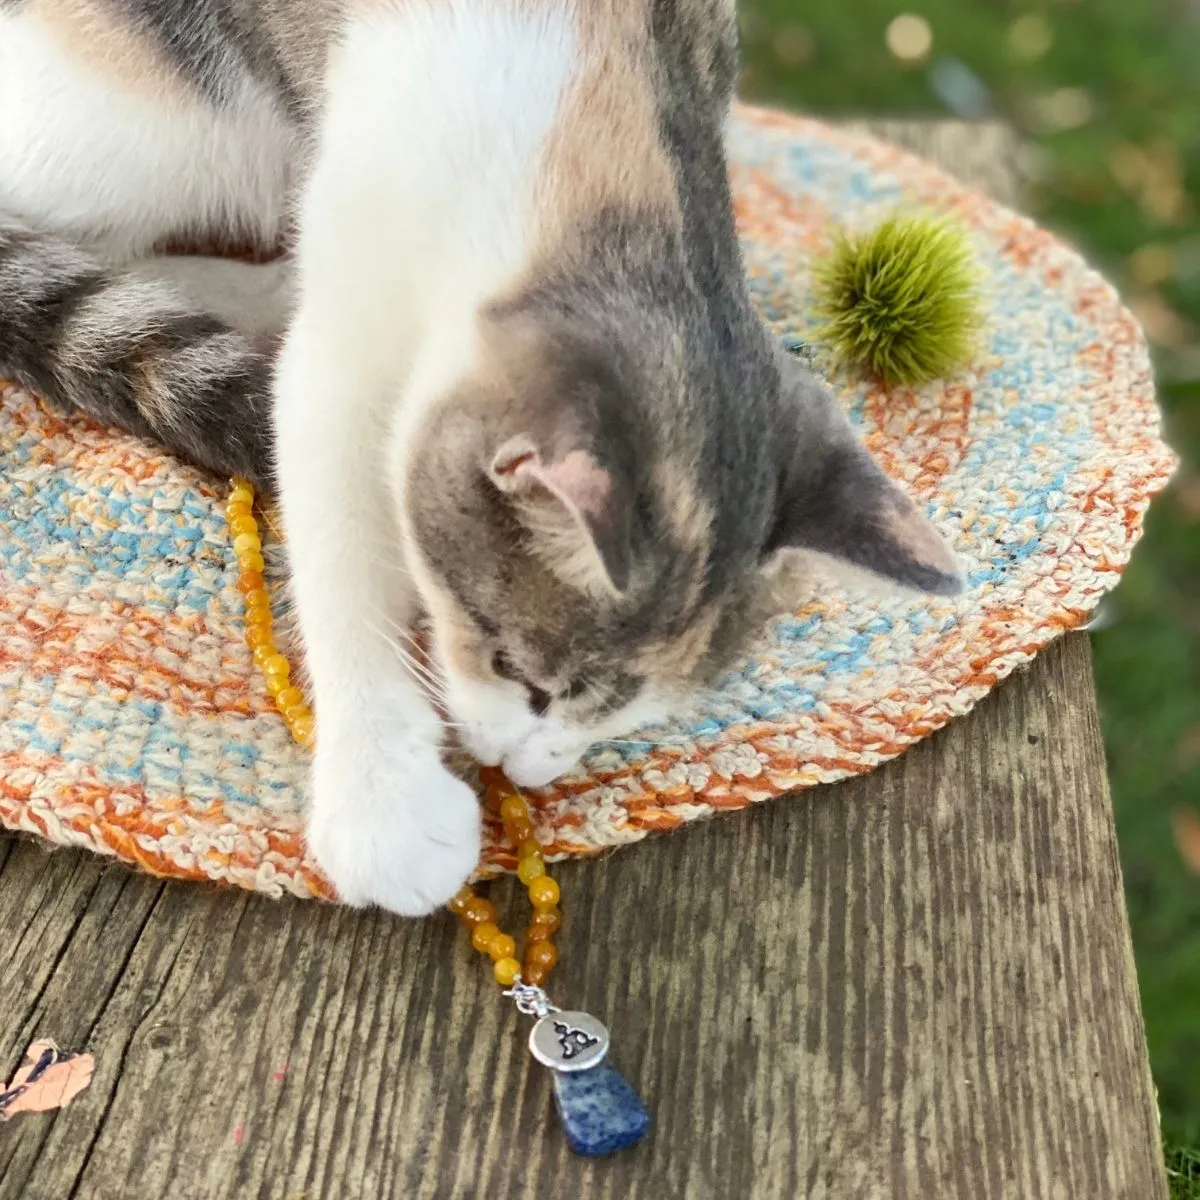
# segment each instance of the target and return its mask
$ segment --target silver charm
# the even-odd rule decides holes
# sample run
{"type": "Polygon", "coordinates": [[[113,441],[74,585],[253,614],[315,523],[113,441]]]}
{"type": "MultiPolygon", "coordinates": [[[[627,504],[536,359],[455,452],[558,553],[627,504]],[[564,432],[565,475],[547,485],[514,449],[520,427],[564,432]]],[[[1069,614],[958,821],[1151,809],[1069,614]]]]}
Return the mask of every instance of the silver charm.
{"type": "Polygon", "coordinates": [[[606,1027],[596,1018],[581,1011],[564,1011],[551,1003],[541,987],[522,983],[519,978],[503,995],[514,1000],[519,1012],[538,1018],[528,1040],[533,1057],[551,1069],[556,1107],[571,1150],[585,1156],[602,1156],[639,1142],[650,1126],[650,1115],[641,1098],[606,1058],[610,1039],[606,1027]]]}
{"type": "Polygon", "coordinates": [[[604,1059],[609,1047],[609,1033],[602,1022],[584,1011],[550,1011],[538,1020],[531,1031],[529,1041],[530,1051],[539,1062],[557,1071],[570,1072],[587,1070],[597,1065],[604,1059]]]}

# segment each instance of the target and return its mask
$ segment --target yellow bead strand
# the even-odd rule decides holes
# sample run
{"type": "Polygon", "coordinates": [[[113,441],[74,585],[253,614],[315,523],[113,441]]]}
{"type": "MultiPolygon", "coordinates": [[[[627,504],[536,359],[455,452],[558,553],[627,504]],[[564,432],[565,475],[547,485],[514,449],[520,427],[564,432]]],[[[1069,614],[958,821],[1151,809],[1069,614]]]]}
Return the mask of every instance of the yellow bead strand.
{"type": "Polygon", "coordinates": [[[559,959],[551,938],[561,925],[558,885],[547,876],[541,845],[536,838],[534,825],[526,800],[514,792],[502,774],[493,768],[481,772],[485,787],[485,802],[500,816],[507,838],[518,850],[517,876],[528,890],[534,913],[526,934],[524,961],[517,960],[515,940],[501,931],[494,921],[495,908],[466,885],[450,902],[449,907],[471,931],[473,947],[493,958],[493,973],[498,982],[507,988],[519,977],[522,982],[541,986],[559,959]]]}
{"type": "MultiPolygon", "coordinates": [[[[517,875],[527,889],[534,912],[527,930],[524,962],[516,958],[516,941],[497,926],[495,906],[466,885],[447,904],[469,930],[473,947],[492,958],[494,979],[504,987],[511,987],[517,980],[541,986],[559,959],[551,937],[561,926],[559,886],[547,875],[543,854],[526,800],[515,792],[500,770],[489,768],[482,772],[487,803],[499,813],[506,835],[517,851],[517,875]]],[[[315,717],[301,689],[291,681],[290,663],[274,642],[271,606],[264,575],[265,565],[258,523],[254,515],[254,489],[246,480],[234,480],[226,505],[226,516],[240,573],[237,583],[244,605],[244,637],[278,711],[295,740],[310,750],[315,744],[315,717]]]]}
{"type": "Polygon", "coordinates": [[[315,744],[315,719],[303,692],[290,682],[290,664],[275,644],[269,595],[263,573],[265,566],[257,521],[253,514],[254,490],[247,481],[236,480],[229,494],[226,507],[226,515],[240,572],[237,585],[244,598],[245,625],[244,632],[245,641],[261,671],[269,693],[292,736],[301,744],[309,748],[315,744]]]}

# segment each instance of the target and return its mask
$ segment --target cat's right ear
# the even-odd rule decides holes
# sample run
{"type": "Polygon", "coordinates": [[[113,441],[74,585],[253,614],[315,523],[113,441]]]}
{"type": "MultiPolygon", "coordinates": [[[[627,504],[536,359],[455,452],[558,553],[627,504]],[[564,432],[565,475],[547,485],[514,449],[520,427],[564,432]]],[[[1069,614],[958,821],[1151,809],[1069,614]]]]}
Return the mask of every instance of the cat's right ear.
{"type": "Polygon", "coordinates": [[[541,548],[554,560],[549,564],[566,577],[585,581],[597,575],[617,594],[627,588],[631,567],[631,508],[629,497],[586,446],[559,447],[558,453],[545,453],[531,435],[519,434],[508,438],[496,451],[489,465],[489,476],[495,486],[521,503],[523,515],[544,544],[541,548]]]}
{"type": "Polygon", "coordinates": [[[620,594],[627,589],[632,569],[632,528],[634,515],[637,441],[610,350],[572,328],[519,313],[504,315],[494,311],[484,327],[495,379],[502,381],[506,396],[492,406],[488,424],[489,454],[482,464],[492,484],[509,498],[537,556],[567,583],[588,590],[620,594]]]}

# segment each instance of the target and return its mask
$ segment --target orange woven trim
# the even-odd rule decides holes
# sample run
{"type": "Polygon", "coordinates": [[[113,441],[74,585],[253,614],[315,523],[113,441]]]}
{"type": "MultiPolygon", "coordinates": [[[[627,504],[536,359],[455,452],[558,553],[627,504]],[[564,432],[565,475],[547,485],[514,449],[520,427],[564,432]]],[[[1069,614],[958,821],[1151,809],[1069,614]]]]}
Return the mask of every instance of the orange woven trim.
{"type": "MultiPolygon", "coordinates": [[[[268,865],[284,884],[290,879],[301,886],[289,886],[287,890],[333,900],[334,892],[322,875],[305,860],[302,829],[280,829],[278,813],[270,815],[274,824],[256,823],[247,829],[245,814],[233,814],[220,802],[199,806],[182,797],[151,799],[140,786],[115,786],[94,779],[56,786],[49,794],[38,789],[41,778],[19,754],[0,755],[0,822],[59,843],[81,845],[113,856],[156,875],[229,882],[263,891],[262,868],[268,865]],[[203,848],[189,865],[177,852],[163,849],[173,840],[196,838],[198,834],[210,842],[232,842],[228,851],[212,844],[203,848]]],[[[63,759],[46,759],[43,770],[67,771],[69,765],[63,759]]]]}

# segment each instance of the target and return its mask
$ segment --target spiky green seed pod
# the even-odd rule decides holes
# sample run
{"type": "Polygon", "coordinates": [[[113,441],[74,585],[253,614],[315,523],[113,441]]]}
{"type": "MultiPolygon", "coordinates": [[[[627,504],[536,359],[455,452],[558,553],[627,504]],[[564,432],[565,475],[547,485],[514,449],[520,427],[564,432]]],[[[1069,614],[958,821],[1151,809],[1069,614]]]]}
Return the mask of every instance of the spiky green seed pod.
{"type": "Polygon", "coordinates": [[[893,216],[868,234],[837,232],[831,253],[813,267],[815,311],[822,324],[814,336],[826,344],[837,364],[863,368],[888,384],[913,385],[950,375],[970,358],[982,322],[977,291],[978,269],[965,233],[945,219],[925,215],[893,216]]]}

